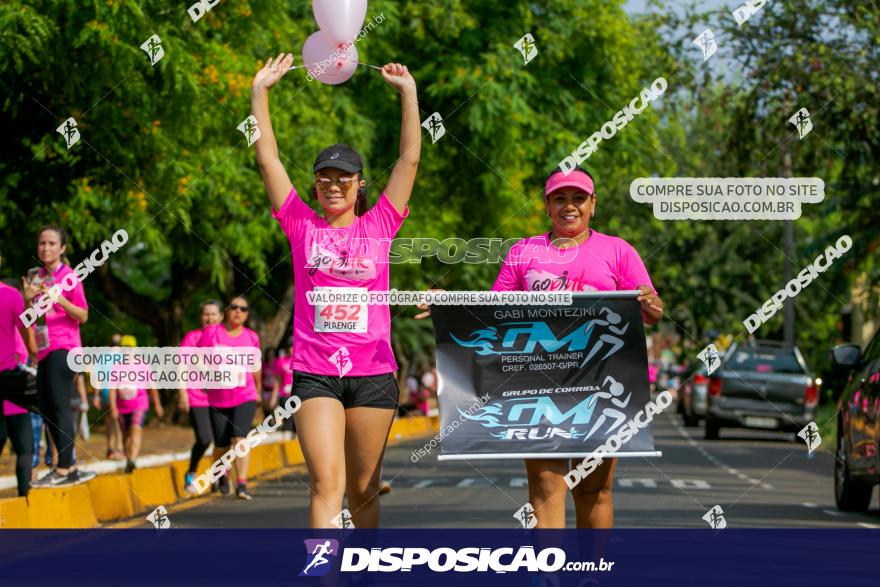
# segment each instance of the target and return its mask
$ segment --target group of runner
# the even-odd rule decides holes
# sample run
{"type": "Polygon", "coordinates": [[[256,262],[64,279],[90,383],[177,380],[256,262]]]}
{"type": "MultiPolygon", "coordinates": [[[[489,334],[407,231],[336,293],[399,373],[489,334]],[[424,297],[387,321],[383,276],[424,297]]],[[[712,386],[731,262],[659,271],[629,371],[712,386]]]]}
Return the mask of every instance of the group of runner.
{"type": "MultiPolygon", "coordinates": [[[[330,528],[346,497],[355,527],[378,527],[380,472],[398,389],[392,375],[397,369],[390,342],[390,312],[388,306],[363,306],[346,321],[325,320],[327,307],[307,304],[306,291],[356,287],[369,292],[389,290],[388,248],[362,253],[347,250],[346,242],[390,242],[410,212],[408,206],[420,158],[420,122],[416,83],[404,65],[390,63],[381,68],[381,77],[399,92],[402,112],[399,154],[385,190],[368,210],[362,158],[349,145],[335,144],[320,153],[314,163],[315,185],[311,193],[324,212],[320,216],[302,201],[282,164],[269,113],[269,92],[294,64],[292,54],[269,58],[252,83],[252,111],[263,134],[256,142],[256,158],[275,217],[290,240],[295,290],[293,376],[293,392],[303,403],[294,417],[311,480],[310,527],[330,528]],[[309,260],[316,250],[320,257],[338,261],[311,267],[309,260]]],[[[501,291],[529,290],[548,277],[562,282],[570,290],[638,290],[645,323],[654,324],[663,316],[663,305],[636,250],[622,239],[606,235],[588,227],[597,205],[594,178],[580,167],[566,174],[557,169],[546,179],[544,194],[545,211],[552,223],[552,231],[518,242],[506,258],[492,290],[501,291]],[[577,250],[560,266],[558,246],[577,250]],[[527,247],[532,254],[527,262],[516,252],[527,247]]],[[[540,527],[565,527],[565,475],[573,466],[567,459],[527,459],[529,494],[540,527]]],[[[611,490],[616,459],[609,459],[573,491],[578,527],[611,527],[613,518],[611,490]]]]}
{"type": "MultiPolygon", "coordinates": [[[[188,410],[195,436],[185,487],[191,494],[198,461],[212,442],[215,460],[250,431],[258,402],[271,405],[290,392],[303,402],[293,418],[310,477],[309,527],[331,528],[346,500],[355,527],[378,527],[382,463],[388,435],[398,403],[397,367],[391,344],[391,319],[389,306],[362,306],[345,320],[327,319],[339,312],[333,305],[309,305],[306,293],[315,289],[358,288],[363,291],[389,290],[389,244],[407,217],[421,150],[420,121],[416,83],[405,66],[391,62],[381,68],[382,78],[399,92],[402,112],[399,154],[386,187],[369,210],[361,156],[350,146],[337,143],[320,152],[313,165],[315,184],[310,195],[324,211],[319,216],[300,197],[281,162],[269,114],[269,90],[290,70],[294,56],[281,54],[258,71],[252,83],[252,110],[262,134],[255,144],[257,162],[276,219],[290,242],[295,290],[293,343],[281,360],[284,369],[250,373],[234,389],[180,392],[180,408],[188,410]],[[379,242],[386,246],[360,253],[347,250],[346,243],[379,242]],[[315,267],[308,261],[315,252],[338,261],[315,267]]],[[[520,241],[510,250],[492,290],[499,291],[532,290],[535,283],[552,277],[571,290],[638,290],[645,323],[656,323],[663,315],[663,305],[636,250],[622,239],[597,232],[588,226],[596,211],[597,197],[593,176],[580,167],[566,174],[557,169],[547,177],[544,192],[545,211],[553,226],[547,233],[520,241]],[[557,247],[576,248],[561,266],[557,247]],[[517,251],[528,247],[529,261],[520,263],[517,251]],[[568,239],[562,246],[555,239],[568,239]]],[[[37,485],[55,485],[77,480],[78,473],[72,462],[72,425],[57,406],[69,396],[73,378],[66,364],[66,351],[80,343],[78,326],[88,318],[87,306],[81,284],[61,296],[48,323],[48,346],[38,347],[33,331],[16,320],[24,305],[19,294],[4,289],[3,337],[18,327],[32,359],[36,353],[41,404],[47,411],[49,429],[59,448],[58,467],[37,485]]],[[[243,297],[235,297],[225,307],[212,300],[201,305],[201,328],[187,333],[181,346],[261,347],[258,335],[245,326],[250,307],[243,297]]],[[[565,527],[565,474],[573,466],[567,459],[527,459],[529,498],[541,527],[565,527]]],[[[606,459],[603,465],[573,490],[578,527],[611,527],[613,517],[611,487],[616,459],[606,459]]],[[[60,260],[66,240],[61,229],[47,228],[40,233],[41,271],[61,279],[71,268],[60,260]]],[[[248,458],[239,456],[234,460],[235,492],[241,499],[251,499],[247,486],[248,458]]],[[[214,491],[230,493],[232,484],[225,474],[215,484],[214,491]]],[[[14,364],[15,358],[4,347],[0,369],[14,364]]],[[[31,300],[40,292],[26,287],[26,294],[31,300]]]]}

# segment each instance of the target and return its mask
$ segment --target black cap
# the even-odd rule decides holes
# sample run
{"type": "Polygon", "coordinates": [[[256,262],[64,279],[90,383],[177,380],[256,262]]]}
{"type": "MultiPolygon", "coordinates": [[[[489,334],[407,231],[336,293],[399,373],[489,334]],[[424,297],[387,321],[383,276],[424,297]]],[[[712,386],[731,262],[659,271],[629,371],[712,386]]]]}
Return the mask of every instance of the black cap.
{"type": "Polygon", "coordinates": [[[334,144],[321,152],[316,159],[313,168],[313,172],[328,168],[333,168],[352,173],[362,172],[363,167],[362,158],[353,148],[346,144],[334,144]]]}

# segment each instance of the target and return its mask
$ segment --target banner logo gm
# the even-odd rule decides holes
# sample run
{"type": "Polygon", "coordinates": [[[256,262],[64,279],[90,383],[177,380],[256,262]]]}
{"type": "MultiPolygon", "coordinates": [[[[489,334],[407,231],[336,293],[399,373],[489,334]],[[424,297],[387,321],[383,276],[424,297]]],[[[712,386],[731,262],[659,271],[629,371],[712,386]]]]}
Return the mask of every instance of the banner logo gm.
{"type": "Polygon", "coordinates": [[[571,439],[584,437],[587,433],[586,426],[590,421],[597,402],[598,396],[593,394],[563,413],[550,396],[504,400],[490,404],[477,410],[472,415],[458,410],[465,419],[479,423],[484,428],[502,428],[506,429],[490,434],[494,437],[504,440],[538,440],[558,437],[571,439]],[[558,427],[569,424],[568,429],[558,427]]]}
{"type": "Polygon", "coordinates": [[[603,361],[620,350],[624,345],[622,337],[629,325],[623,323],[620,315],[605,307],[600,310],[600,315],[604,313],[604,318],[593,318],[574,328],[572,332],[559,339],[545,321],[517,322],[508,322],[482,329],[475,330],[462,339],[451,333],[452,340],[461,347],[476,349],[475,353],[482,356],[491,355],[533,354],[540,345],[540,352],[553,353],[563,351],[572,352],[585,351],[592,339],[594,342],[578,368],[583,368],[605,348],[604,355],[597,360],[603,361]],[[593,340],[597,331],[602,332],[593,340]]]}

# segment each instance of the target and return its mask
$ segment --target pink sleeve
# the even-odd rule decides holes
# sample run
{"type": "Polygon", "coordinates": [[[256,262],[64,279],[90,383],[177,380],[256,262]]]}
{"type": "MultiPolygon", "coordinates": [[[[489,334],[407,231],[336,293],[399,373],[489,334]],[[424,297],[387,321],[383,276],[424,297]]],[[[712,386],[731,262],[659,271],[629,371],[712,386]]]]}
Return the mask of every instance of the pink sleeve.
{"type": "Polygon", "coordinates": [[[656,292],[644,264],[637,251],[628,243],[622,241],[618,251],[618,261],[617,274],[618,289],[623,290],[633,290],[637,289],[639,285],[646,285],[656,292]]]}
{"type": "Polygon", "coordinates": [[[16,360],[22,363],[26,363],[28,359],[28,353],[27,348],[25,344],[17,327],[16,327],[14,331],[15,341],[15,348],[16,360]]]}
{"type": "Polygon", "coordinates": [[[210,327],[205,328],[195,346],[200,347],[211,347],[214,343],[214,339],[213,334],[215,329],[211,325],[210,327]]]}
{"type": "Polygon", "coordinates": [[[255,331],[251,330],[250,333],[251,335],[252,345],[254,348],[261,349],[260,339],[258,334],[255,331]]]}
{"type": "Polygon", "coordinates": [[[498,276],[492,288],[492,291],[517,291],[522,290],[521,269],[522,265],[517,260],[521,255],[522,243],[516,243],[509,251],[503,262],[498,276]]]}
{"type": "Polygon", "coordinates": [[[78,279],[76,286],[69,292],[63,292],[63,294],[70,302],[79,307],[87,309],[88,305],[82,283],[78,279]]]}
{"type": "Polygon", "coordinates": [[[388,238],[393,238],[398,231],[404,220],[409,214],[409,207],[406,208],[403,214],[399,213],[387,197],[386,193],[383,192],[374,206],[362,217],[364,222],[368,225],[367,235],[388,238]]]}
{"type": "Polygon", "coordinates": [[[317,215],[309,206],[302,201],[294,186],[292,188],[279,211],[272,211],[272,215],[279,223],[286,234],[290,235],[299,221],[317,215]]]}

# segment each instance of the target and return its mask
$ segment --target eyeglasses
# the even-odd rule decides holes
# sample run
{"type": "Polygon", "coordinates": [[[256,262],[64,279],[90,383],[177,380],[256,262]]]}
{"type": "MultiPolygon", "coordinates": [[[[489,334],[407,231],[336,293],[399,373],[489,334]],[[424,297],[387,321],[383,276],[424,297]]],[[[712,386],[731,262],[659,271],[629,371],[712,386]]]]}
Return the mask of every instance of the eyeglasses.
{"type": "Polygon", "coordinates": [[[342,191],[357,183],[358,179],[357,177],[341,177],[335,180],[331,178],[323,177],[316,178],[316,184],[318,191],[328,192],[334,185],[338,186],[342,191]]]}
{"type": "Polygon", "coordinates": [[[229,304],[228,309],[233,311],[238,310],[244,313],[248,313],[248,306],[242,306],[235,304],[229,304]]]}

